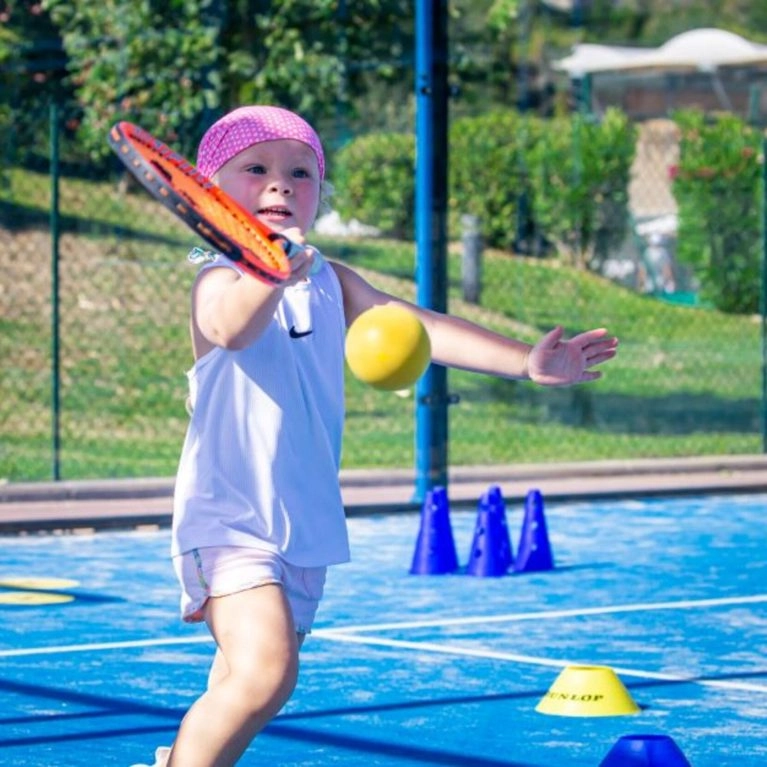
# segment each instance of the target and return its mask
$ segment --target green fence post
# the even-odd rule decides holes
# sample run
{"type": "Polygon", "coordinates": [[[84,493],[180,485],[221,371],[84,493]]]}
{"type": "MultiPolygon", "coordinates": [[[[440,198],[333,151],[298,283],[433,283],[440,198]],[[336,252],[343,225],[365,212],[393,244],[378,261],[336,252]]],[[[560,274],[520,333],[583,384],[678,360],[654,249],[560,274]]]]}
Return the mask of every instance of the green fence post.
{"type": "Polygon", "coordinates": [[[762,154],[761,213],[761,240],[762,240],[760,269],[761,273],[760,306],[761,326],[762,362],[762,389],[761,394],[762,434],[762,451],[767,453],[767,138],[763,137],[762,142],[762,154]]]}
{"type": "Polygon", "coordinates": [[[57,481],[61,478],[60,473],[60,324],[59,287],[59,235],[60,227],[59,204],[59,109],[55,97],[51,102],[49,114],[50,130],[50,163],[51,197],[49,218],[51,239],[51,359],[52,463],[52,478],[57,481]]]}

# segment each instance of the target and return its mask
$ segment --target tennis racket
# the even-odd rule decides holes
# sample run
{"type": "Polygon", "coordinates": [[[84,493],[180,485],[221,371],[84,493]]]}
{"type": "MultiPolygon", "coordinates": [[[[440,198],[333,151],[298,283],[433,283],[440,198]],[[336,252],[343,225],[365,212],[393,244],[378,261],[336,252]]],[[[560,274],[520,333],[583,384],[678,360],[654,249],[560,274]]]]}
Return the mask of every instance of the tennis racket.
{"type": "Polygon", "coordinates": [[[218,251],[237,263],[250,274],[271,285],[280,285],[290,276],[289,259],[303,248],[259,221],[215,184],[202,174],[188,161],[143,129],[129,122],[121,121],[114,125],[108,135],[108,142],[123,163],[154,198],[162,203],[218,251]]]}

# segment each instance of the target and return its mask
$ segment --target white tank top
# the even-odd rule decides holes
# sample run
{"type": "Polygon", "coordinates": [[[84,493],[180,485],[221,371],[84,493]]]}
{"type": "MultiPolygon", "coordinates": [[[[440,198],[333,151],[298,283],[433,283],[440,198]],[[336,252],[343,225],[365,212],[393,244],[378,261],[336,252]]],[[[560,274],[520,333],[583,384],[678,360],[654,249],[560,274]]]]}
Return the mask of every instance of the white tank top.
{"type": "MultiPolygon", "coordinates": [[[[178,469],[174,500],[172,551],[173,556],[197,548],[220,545],[254,547],[275,552],[294,565],[313,568],[349,560],[348,536],[338,477],[344,417],[344,350],[345,326],[341,288],[333,268],[327,263],[306,282],[286,288],[271,323],[255,343],[242,350],[230,351],[217,347],[197,361],[188,374],[192,413],[178,469]]],[[[236,265],[221,255],[203,269],[236,265]]]]}

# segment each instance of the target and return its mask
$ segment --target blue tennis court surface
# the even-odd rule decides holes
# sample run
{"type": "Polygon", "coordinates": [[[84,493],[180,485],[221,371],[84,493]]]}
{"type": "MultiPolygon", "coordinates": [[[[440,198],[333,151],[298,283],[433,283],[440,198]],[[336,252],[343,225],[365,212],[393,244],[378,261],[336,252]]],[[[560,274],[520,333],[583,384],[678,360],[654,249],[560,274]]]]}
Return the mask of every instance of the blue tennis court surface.
{"type": "MultiPolygon", "coordinates": [[[[544,504],[555,567],[549,571],[492,578],[463,575],[422,576],[408,574],[419,525],[418,514],[386,514],[350,518],[354,562],[332,569],[315,631],[304,645],[300,683],[291,702],[249,749],[242,765],[354,766],[471,765],[478,767],[596,767],[621,735],[662,733],[673,737],[693,767],[753,767],[767,763],[767,495],[729,496],[544,504]],[[564,667],[577,664],[612,666],[641,711],[627,716],[551,716],[534,710],[564,667]]],[[[204,686],[213,648],[203,628],[181,624],[177,613],[178,593],[168,556],[168,530],[0,538],[0,764],[6,767],[70,767],[150,762],[156,746],[170,744],[180,718],[204,686]]],[[[477,509],[451,510],[451,521],[460,561],[465,565],[471,545],[477,509]]],[[[506,514],[515,552],[522,508],[507,503],[506,514]]]]}

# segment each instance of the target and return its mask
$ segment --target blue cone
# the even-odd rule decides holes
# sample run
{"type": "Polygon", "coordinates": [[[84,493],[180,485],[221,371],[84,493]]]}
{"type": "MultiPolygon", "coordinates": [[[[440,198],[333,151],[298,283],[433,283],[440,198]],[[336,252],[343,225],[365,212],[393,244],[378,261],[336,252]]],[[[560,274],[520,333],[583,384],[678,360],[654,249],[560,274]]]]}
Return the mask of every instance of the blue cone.
{"type": "Polygon", "coordinates": [[[477,576],[501,576],[507,573],[513,562],[513,554],[506,520],[504,500],[499,486],[492,486],[480,499],[471,550],[466,570],[467,574],[477,576]]]}
{"type": "Polygon", "coordinates": [[[410,573],[423,575],[452,573],[458,569],[457,554],[450,521],[447,492],[444,487],[436,487],[427,493],[422,509],[420,528],[412,561],[410,573]]]}
{"type": "Polygon", "coordinates": [[[520,572],[543,571],[552,569],[554,565],[547,529],[542,496],[539,490],[530,490],[527,495],[525,501],[525,510],[516,560],[514,564],[514,572],[520,572]]]}
{"type": "Polygon", "coordinates": [[[691,767],[690,763],[673,739],[666,735],[626,735],[619,739],[600,763],[599,767],[691,767]]]}

